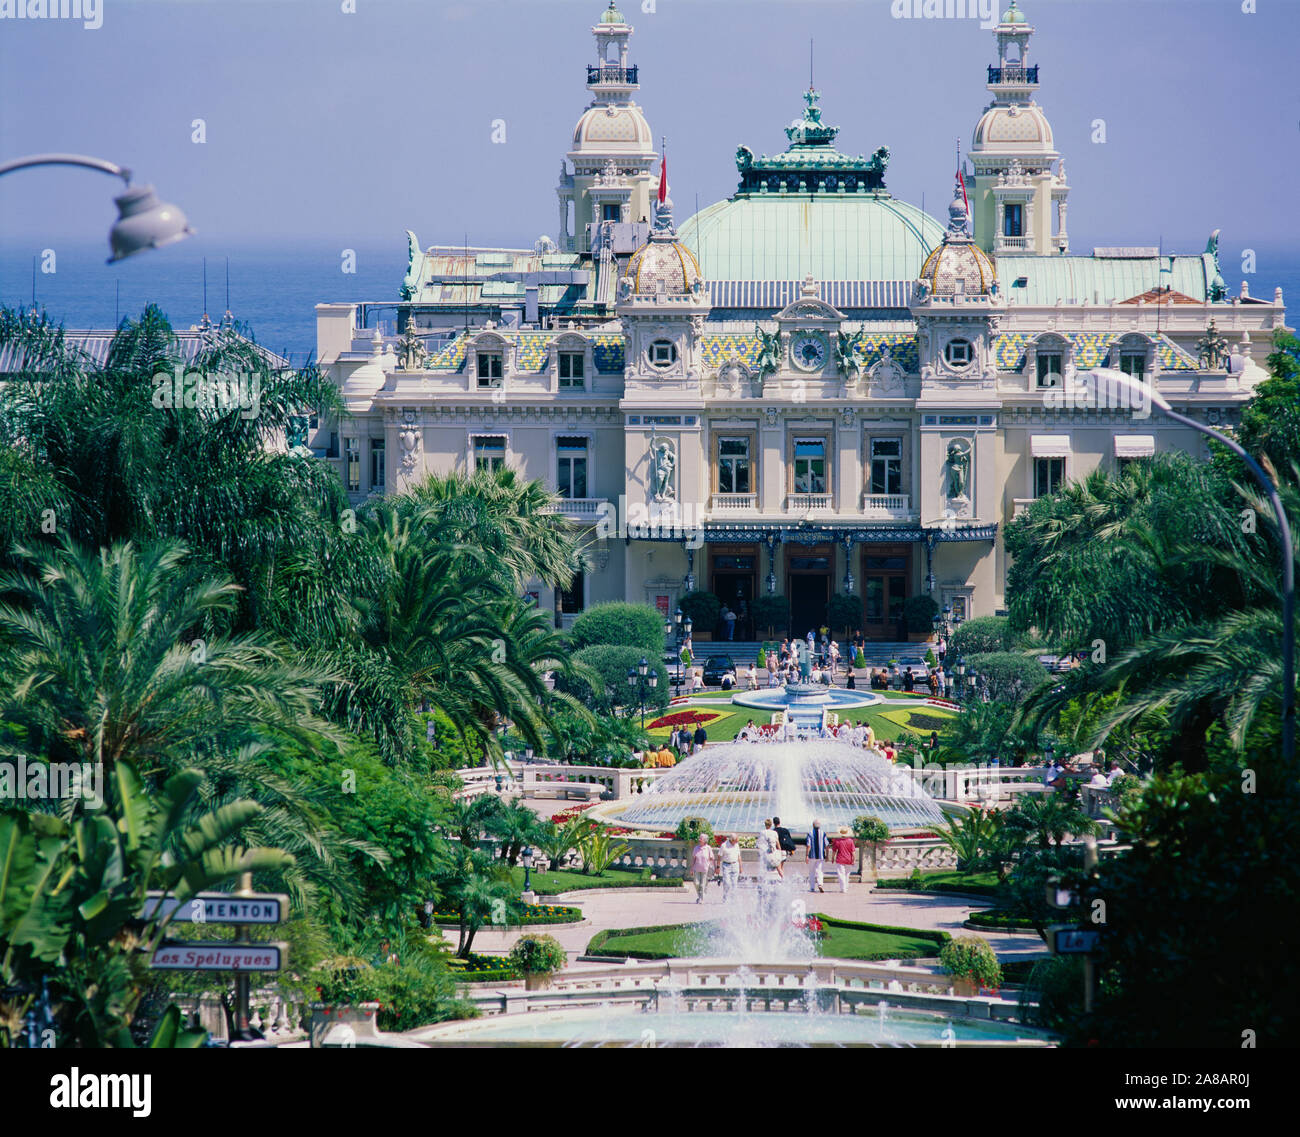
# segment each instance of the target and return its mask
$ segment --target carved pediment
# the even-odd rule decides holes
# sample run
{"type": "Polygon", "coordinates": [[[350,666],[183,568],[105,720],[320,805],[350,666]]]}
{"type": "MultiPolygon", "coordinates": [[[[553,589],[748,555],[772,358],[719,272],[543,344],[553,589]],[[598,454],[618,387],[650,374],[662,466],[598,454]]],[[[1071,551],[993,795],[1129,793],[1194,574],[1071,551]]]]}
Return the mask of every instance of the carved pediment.
{"type": "Polygon", "coordinates": [[[823,323],[842,323],[845,316],[831,305],[817,298],[804,297],[791,303],[775,317],[779,324],[805,324],[810,322],[823,323]]]}

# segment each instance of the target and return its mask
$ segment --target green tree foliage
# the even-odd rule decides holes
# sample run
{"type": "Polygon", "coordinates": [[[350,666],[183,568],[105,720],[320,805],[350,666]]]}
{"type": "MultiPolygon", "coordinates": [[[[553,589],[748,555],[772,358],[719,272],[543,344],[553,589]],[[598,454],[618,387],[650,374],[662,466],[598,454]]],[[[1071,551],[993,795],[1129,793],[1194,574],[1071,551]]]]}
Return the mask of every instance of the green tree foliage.
{"type": "Polygon", "coordinates": [[[832,630],[843,629],[848,633],[862,621],[862,603],[859,597],[842,593],[833,594],[828,603],[828,619],[832,630]]]}
{"type": "Polygon", "coordinates": [[[1104,944],[1098,1001],[1092,1018],[1076,1021],[1069,1037],[1074,1043],[1144,1048],[1205,1047],[1241,1048],[1247,1030],[1259,1047],[1287,1045],[1300,1025],[1300,957],[1295,950],[1294,915],[1300,896],[1300,798],[1293,772],[1271,769],[1273,762],[1261,751],[1256,784],[1226,769],[1232,754],[1224,754],[1222,772],[1185,776],[1157,775],[1138,799],[1120,812],[1120,824],[1133,840],[1132,852],[1102,861],[1087,893],[1105,904],[1104,944]]]}
{"type": "Polygon", "coordinates": [[[662,711],[668,704],[671,694],[667,669],[660,659],[649,656],[639,648],[611,645],[600,645],[582,649],[573,656],[573,660],[584,668],[594,681],[584,676],[556,677],[556,687],[568,692],[600,714],[610,714],[621,708],[627,713],[640,708],[641,685],[630,687],[627,681],[628,671],[637,669],[640,659],[645,658],[648,666],[645,699],[646,711],[662,711]],[[649,688],[648,678],[651,673],[658,675],[655,688],[649,688]]]}
{"type": "Polygon", "coordinates": [[[244,873],[282,870],[293,859],[280,849],[247,847],[239,842],[250,821],[262,811],[256,802],[236,799],[210,812],[189,813],[205,778],[195,770],[179,771],[150,793],[128,759],[120,759],[105,782],[104,795],[68,823],[48,814],[11,811],[0,815],[0,978],[8,985],[35,988],[43,978],[53,986],[58,1017],[56,1031],[66,1045],[128,1047],[134,1045],[130,1029],[137,1006],[149,984],[149,961],[162,940],[171,916],[141,918],[148,890],[162,890],[183,904],[203,890],[234,881],[244,873]]]}
{"type": "Polygon", "coordinates": [[[789,601],[786,597],[778,595],[761,595],[752,601],[750,607],[756,628],[766,630],[769,634],[780,633],[788,630],[790,617],[789,601]]]}
{"type": "Polygon", "coordinates": [[[977,654],[966,657],[966,665],[978,673],[981,686],[991,700],[1015,706],[1048,678],[1049,674],[1046,669],[1036,658],[1012,652],[997,652],[985,654],[977,654]]]}
{"type": "Polygon", "coordinates": [[[1016,636],[1012,629],[1009,617],[984,616],[969,619],[960,624],[952,634],[948,647],[948,662],[952,661],[957,655],[969,655],[1011,651],[1015,645],[1016,636]]]}
{"type": "Polygon", "coordinates": [[[683,618],[689,616],[693,623],[693,634],[712,634],[720,618],[722,609],[722,601],[712,593],[701,591],[694,591],[683,594],[678,602],[683,614],[683,618]]]}
{"type": "Polygon", "coordinates": [[[649,658],[658,659],[663,655],[666,641],[662,615],[651,605],[620,602],[611,602],[588,608],[576,618],[568,634],[570,644],[575,651],[593,645],[623,645],[641,649],[649,658]]]}
{"type": "Polygon", "coordinates": [[[904,604],[903,614],[909,634],[930,634],[933,630],[933,618],[940,611],[937,602],[927,594],[918,594],[908,599],[904,604]]]}

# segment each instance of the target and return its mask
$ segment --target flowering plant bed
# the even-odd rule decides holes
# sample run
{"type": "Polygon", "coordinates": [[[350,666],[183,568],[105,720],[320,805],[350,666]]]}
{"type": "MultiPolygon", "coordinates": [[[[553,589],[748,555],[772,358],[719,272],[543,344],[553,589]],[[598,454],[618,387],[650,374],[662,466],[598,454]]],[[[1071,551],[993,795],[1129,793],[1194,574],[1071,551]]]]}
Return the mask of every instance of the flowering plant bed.
{"type": "Polygon", "coordinates": [[[706,723],[719,716],[717,712],[691,710],[677,712],[662,716],[649,723],[648,730],[706,723]]]}
{"type": "Polygon", "coordinates": [[[518,979],[519,975],[504,956],[491,956],[471,953],[467,959],[453,957],[449,962],[449,966],[455,979],[460,982],[483,982],[504,981],[518,979]]]}

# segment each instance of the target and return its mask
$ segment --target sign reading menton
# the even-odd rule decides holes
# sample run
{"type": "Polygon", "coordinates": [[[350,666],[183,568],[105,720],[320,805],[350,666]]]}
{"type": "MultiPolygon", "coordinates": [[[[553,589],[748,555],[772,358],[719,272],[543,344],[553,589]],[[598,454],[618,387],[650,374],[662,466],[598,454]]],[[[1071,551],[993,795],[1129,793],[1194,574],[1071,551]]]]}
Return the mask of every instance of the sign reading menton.
{"type": "Polygon", "coordinates": [[[213,923],[240,925],[270,925],[279,923],[286,916],[289,907],[287,894],[254,894],[200,893],[188,900],[179,902],[159,891],[149,891],[141,919],[150,919],[158,915],[169,916],[176,922],[213,923]]]}

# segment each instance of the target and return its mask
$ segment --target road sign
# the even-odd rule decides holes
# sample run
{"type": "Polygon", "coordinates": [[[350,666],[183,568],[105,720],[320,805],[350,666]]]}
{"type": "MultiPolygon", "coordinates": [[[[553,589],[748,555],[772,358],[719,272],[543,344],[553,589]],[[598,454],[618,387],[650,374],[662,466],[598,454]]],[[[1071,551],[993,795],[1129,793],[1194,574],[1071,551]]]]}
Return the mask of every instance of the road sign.
{"type": "Polygon", "coordinates": [[[1049,930],[1051,951],[1055,954],[1079,954],[1090,955],[1100,952],[1102,933],[1100,929],[1091,929],[1060,925],[1054,925],[1049,930]]]}
{"type": "Polygon", "coordinates": [[[178,942],[166,943],[157,949],[151,961],[151,967],[158,969],[179,969],[209,971],[232,971],[243,972],[280,970],[287,955],[287,944],[282,942],[248,943],[212,942],[178,942]]]}
{"type": "Polygon", "coordinates": [[[212,923],[242,925],[272,925],[280,922],[287,917],[289,904],[287,894],[247,894],[241,895],[205,892],[181,903],[159,891],[149,891],[141,919],[149,919],[160,913],[164,916],[171,915],[173,921],[197,923],[212,923]]]}

